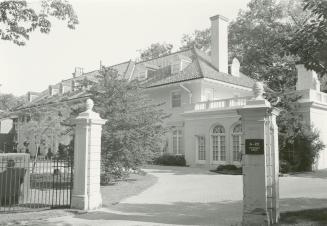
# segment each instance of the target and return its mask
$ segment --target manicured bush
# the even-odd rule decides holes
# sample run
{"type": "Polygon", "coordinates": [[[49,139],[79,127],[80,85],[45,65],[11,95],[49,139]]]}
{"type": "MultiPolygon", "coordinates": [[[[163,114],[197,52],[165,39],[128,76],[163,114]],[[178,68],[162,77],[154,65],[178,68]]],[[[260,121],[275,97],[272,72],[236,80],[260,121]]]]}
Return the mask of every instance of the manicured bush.
{"type": "Polygon", "coordinates": [[[154,164],[159,165],[177,166],[186,166],[186,161],[184,155],[175,155],[167,153],[161,156],[157,157],[153,162],[154,164]]]}
{"type": "Polygon", "coordinates": [[[234,165],[220,165],[214,170],[210,170],[213,172],[225,174],[237,175],[241,175],[242,173],[242,167],[238,167],[234,165]]]}
{"type": "Polygon", "coordinates": [[[220,165],[217,167],[217,171],[228,170],[237,170],[238,168],[234,165],[229,165],[231,164],[227,165],[220,165]]]}

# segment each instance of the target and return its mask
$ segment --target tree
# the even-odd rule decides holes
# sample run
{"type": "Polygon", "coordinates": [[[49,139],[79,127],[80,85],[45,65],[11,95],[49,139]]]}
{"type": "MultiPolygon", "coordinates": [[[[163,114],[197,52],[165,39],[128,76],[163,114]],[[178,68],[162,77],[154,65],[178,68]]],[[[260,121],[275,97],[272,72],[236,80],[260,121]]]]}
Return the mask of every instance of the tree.
{"type": "Polygon", "coordinates": [[[300,62],[304,63],[307,68],[315,71],[322,75],[327,75],[327,1],[323,0],[303,0],[303,10],[308,12],[310,15],[310,19],[304,21],[294,35],[287,42],[289,46],[290,52],[296,55],[300,56],[300,62]]]}
{"type": "Polygon", "coordinates": [[[236,20],[230,24],[229,31],[229,40],[230,56],[238,58],[241,62],[241,69],[243,73],[253,78],[264,81],[269,87],[276,91],[282,91],[294,89],[296,81],[296,74],[295,65],[298,57],[285,54],[287,50],[283,41],[289,37],[296,29],[293,19],[295,17],[290,17],[290,11],[297,10],[298,5],[288,5],[287,9],[284,4],[274,0],[252,0],[248,5],[248,10],[240,12],[236,20]]]}
{"type": "Polygon", "coordinates": [[[67,27],[73,30],[78,23],[78,20],[76,15],[71,4],[64,0],[45,0],[41,1],[40,10],[38,12],[34,9],[24,0],[8,0],[0,2],[0,38],[3,40],[7,40],[12,42],[18,45],[25,45],[29,37],[30,33],[38,30],[42,33],[49,33],[51,29],[51,18],[55,18],[63,21],[67,21],[67,27]]]}
{"type": "MultiPolygon", "coordinates": [[[[288,51],[285,45],[283,44],[288,37],[295,32],[297,25],[305,16],[298,11],[302,11],[301,6],[297,1],[291,1],[293,0],[278,2],[275,0],[252,0],[248,5],[248,9],[240,12],[236,20],[231,22],[229,26],[229,54],[230,58],[237,57],[241,63],[241,71],[245,74],[255,79],[263,81],[271,88],[276,91],[290,90],[294,88],[296,81],[296,76],[295,63],[299,59],[295,56],[284,54],[288,51]]],[[[210,40],[211,38],[210,29],[197,30],[192,34],[184,34],[181,41],[182,45],[181,49],[188,48],[194,46],[210,54],[210,40]]]]}
{"type": "Polygon", "coordinates": [[[58,146],[60,142],[63,135],[67,135],[67,124],[63,124],[70,118],[71,111],[67,104],[63,102],[59,104],[51,105],[50,104],[36,107],[31,107],[20,111],[19,117],[22,122],[19,126],[20,135],[19,144],[18,143],[19,148],[26,148],[32,156],[36,157],[40,154],[46,156],[50,150],[52,154],[57,153],[58,146]]]}
{"type": "Polygon", "coordinates": [[[148,60],[166,55],[171,53],[173,46],[172,44],[162,43],[153,43],[147,49],[139,50],[138,51],[140,54],[140,60],[143,61],[148,60]]]}
{"type": "Polygon", "coordinates": [[[300,95],[287,93],[267,93],[267,98],[272,102],[279,97],[281,101],[273,105],[282,110],[279,117],[277,117],[277,123],[279,131],[279,145],[280,165],[280,169],[283,173],[291,171],[311,171],[316,161],[320,151],[324,148],[324,146],[319,137],[319,132],[315,130],[312,126],[307,123],[300,112],[301,107],[298,101],[301,97],[300,95]]]}
{"type": "Polygon", "coordinates": [[[103,67],[97,82],[95,82],[90,90],[90,92],[95,103],[95,111],[100,113],[101,117],[107,119],[108,121],[103,128],[102,139],[102,170],[106,180],[122,176],[131,169],[138,169],[144,163],[151,159],[159,153],[162,146],[162,137],[165,131],[161,123],[165,116],[165,114],[158,104],[153,104],[146,96],[143,90],[137,80],[129,81],[119,78],[118,72],[112,69],[103,67]]]}
{"type": "Polygon", "coordinates": [[[9,111],[14,108],[24,104],[26,101],[24,97],[17,97],[11,94],[0,94],[0,110],[5,111],[9,111]]]}
{"type": "Polygon", "coordinates": [[[205,29],[203,30],[195,30],[194,33],[190,34],[185,34],[182,36],[181,45],[182,45],[180,49],[182,50],[191,48],[195,47],[205,52],[210,52],[210,48],[211,36],[210,29],[205,29]]]}

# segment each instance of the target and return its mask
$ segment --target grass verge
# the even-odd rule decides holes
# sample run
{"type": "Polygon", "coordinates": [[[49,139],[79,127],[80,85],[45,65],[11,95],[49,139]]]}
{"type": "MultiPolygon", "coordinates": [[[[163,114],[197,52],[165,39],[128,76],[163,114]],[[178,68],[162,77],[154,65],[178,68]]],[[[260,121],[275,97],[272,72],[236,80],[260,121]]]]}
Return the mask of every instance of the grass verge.
{"type": "Polygon", "coordinates": [[[113,185],[111,185],[101,186],[101,190],[102,196],[103,207],[109,207],[117,204],[122,200],[128,197],[139,194],[140,193],[144,190],[156,183],[157,179],[157,178],[149,174],[142,175],[138,174],[131,174],[129,178],[125,180],[119,181],[113,185]]]}
{"type": "Polygon", "coordinates": [[[327,208],[323,208],[319,209],[313,209],[290,212],[286,212],[282,213],[281,212],[280,225],[308,225],[323,226],[327,225],[327,208]]]}

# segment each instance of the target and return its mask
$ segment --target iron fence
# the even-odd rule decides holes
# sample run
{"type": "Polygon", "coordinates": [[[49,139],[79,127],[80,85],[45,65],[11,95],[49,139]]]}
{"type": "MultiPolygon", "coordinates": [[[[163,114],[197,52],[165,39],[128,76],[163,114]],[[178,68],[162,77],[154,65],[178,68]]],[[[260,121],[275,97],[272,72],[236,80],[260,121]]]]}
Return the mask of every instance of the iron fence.
{"type": "Polygon", "coordinates": [[[11,212],[31,210],[37,208],[69,208],[71,203],[71,195],[73,174],[72,159],[43,158],[45,157],[32,158],[27,154],[0,154],[0,212],[11,212]]]}

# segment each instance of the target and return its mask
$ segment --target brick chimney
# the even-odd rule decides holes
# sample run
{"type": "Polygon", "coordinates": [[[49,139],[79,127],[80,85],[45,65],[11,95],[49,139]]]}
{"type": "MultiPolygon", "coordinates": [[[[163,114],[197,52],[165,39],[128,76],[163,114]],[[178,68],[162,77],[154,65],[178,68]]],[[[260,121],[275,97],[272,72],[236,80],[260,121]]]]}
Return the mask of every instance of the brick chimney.
{"type": "Polygon", "coordinates": [[[296,90],[304,90],[311,89],[315,90],[320,91],[320,82],[317,75],[315,71],[311,70],[307,70],[303,64],[298,64],[296,65],[297,73],[297,77],[296,90]]]}
{"type": "Polygon", "coordinates": [[[211,60],[214,66],[221,72],[228,73],[228,19],[220,15],[216,15],[212,17],[210,17],[211,23],[211,60]]]}

